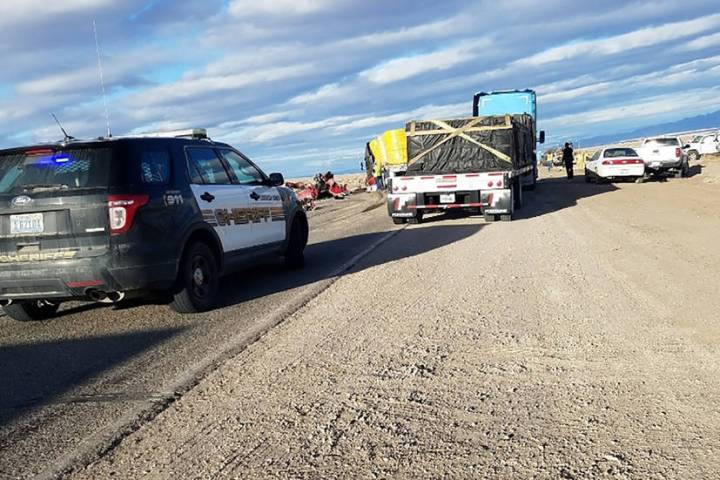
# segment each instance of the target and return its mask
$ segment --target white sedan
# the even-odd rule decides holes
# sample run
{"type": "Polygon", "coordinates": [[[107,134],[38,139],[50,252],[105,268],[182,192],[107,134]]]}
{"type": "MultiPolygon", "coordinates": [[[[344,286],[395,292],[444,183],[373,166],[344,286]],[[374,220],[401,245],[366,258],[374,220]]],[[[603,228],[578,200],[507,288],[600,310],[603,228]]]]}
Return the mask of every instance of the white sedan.
{"type": "Polygon", "coordinates": [[[597,151],[591,158],[586,161],[585,168],[585,181],[589,182],[593,180],[597,182],[616,179],[627,179],[640,181],[644,178],[645,172],[645,163],[634,149],[627,147],[609,147],[597,151]]]}

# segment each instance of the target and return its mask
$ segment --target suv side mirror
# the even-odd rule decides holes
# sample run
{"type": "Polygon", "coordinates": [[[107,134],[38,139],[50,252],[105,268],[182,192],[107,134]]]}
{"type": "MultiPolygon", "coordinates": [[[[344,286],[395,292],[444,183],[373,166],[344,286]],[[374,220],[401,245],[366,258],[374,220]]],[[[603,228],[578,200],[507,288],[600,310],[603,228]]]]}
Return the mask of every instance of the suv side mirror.
{"type": "Polygon", "coordinates": [[[271,186],[280,186],[284,184],[285,183],[283,175],[280,173],[272,173],[269,175],[269,179],[271,186]]]}
{"type": "Polygon", "coordinates": [[[688,144],[685,145],[681,148],[685,149],[689,149],[690,147],[690,145],[688,144]]]}
{"type": "Polygon", "coordinates": [[[543,130],[542,129],[539,133],[539,139],[538,141],[540,144],[544,144],[545,142],[545,131],[543,130]]]}

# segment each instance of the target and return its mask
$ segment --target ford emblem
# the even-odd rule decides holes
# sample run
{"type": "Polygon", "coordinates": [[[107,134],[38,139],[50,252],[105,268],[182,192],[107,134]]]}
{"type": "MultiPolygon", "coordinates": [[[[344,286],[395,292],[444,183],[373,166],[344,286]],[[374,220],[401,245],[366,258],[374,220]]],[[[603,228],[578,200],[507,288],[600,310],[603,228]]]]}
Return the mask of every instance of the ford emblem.
{"type": "Polygon", "coordinates": [[[24,196],[18,196],[13,198],[11,202],[12,206],[20,207],[25,206],[27,206],[33,203],[33,199],[27,196],[23,195],[24,196]]]}

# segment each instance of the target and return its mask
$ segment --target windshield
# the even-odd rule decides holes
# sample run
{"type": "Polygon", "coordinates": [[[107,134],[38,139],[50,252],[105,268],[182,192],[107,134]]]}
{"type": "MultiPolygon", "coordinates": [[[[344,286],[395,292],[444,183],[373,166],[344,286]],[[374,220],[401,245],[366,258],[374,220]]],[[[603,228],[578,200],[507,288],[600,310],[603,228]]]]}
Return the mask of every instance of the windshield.
{"type": "Polygon", "coordinates": [[[62,150],[39,149],[0,155],[0,194],[11,193],[17,193],[42,189],[55,189],[68,190],[108,186],[111,157],[111,150],[107,148],[69,148],[62,150]]]}
{"type": "Polygon", "coordinates": [[[637,157],[638,155],[634,149],[630,148],[611,148],[604,151],[604,158],[630,157],[637,157]]]}
{"type": "Polygon", "coordinates": [[[656,139],[652,139],[646,140],[645,145],[654,146],[679,146],[679,141],[675,138],[660,138],[656,139]]]}

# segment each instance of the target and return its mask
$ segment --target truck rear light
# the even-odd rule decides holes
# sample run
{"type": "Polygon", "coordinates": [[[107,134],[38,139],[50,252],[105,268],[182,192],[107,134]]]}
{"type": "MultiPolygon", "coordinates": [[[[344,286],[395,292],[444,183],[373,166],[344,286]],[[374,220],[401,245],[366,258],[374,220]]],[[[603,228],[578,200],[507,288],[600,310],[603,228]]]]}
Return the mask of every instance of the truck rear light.
{"type": "Polygon", "coordinates": [[[110,230],[112,235],[117,235],[125,233],[131,228],[137,210],[144,205],[148,203],[149,199],[149,195],[108,195],[108,210],[110,230]]]}
{"type": "Polygon", "coordinates": [[[496,187],[501,188],[503,187],[503,182],[500,180],[499,179],[496,183],[496,187]]]}
{"type": "Polygon", "coordinates": [[[405,185],[404,184],[401,188],[402,191],[407,191],[407,186],[405,185]]]}
{"type": "Polygon", "coordinates": [[[399,187],[395,186],[393,188],[394,193],[395,191],[396,193],[399,189],[399,187]]]}
{"type": "Polygon", "coordinates": [[[682,149],[680,148],[676,148],[675,152],[675,156],[678,158],[680,158],[682,155],[682,149]]]}
{"type": "Polygon", "coordinates": [[[487,187],[491,187],[490,188],[494,186],[494,182],[492,181],[488,181],[487,185],[489,186],[487,187]]]}

